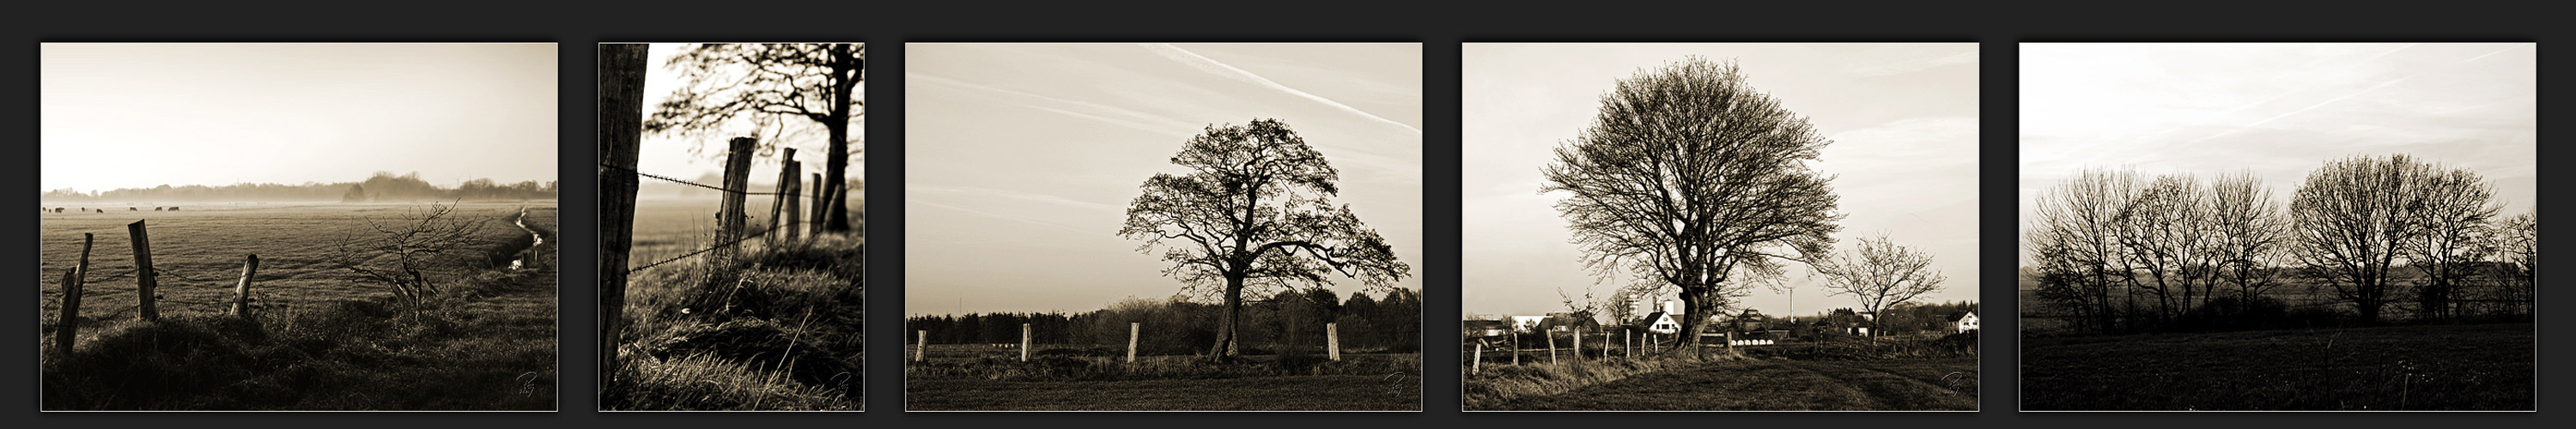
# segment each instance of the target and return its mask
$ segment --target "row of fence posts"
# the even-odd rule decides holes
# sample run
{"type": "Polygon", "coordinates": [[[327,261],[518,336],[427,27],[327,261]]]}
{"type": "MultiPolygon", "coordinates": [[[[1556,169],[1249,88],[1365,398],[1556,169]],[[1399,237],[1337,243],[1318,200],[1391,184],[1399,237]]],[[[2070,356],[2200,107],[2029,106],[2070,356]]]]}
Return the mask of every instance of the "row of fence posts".
{"type": "MultiPolygon", "coordinates": [[[[83,233],[82,248],[75,266],[65,274],[59,285],[62,295],[56,337],[57,348],[65,352],[71,351],[76,342],[80,308],[95,238],[93,233],[83,233]]],[[[157,276],[152,264],[146,221],[139,220],[127,225],[136,266],[135,271],[138,318],[148,321],[157,321],[157,276]]],[[[248,255],[235,289],[235,296],[230,304],[229,313],[234,316],[247,318],[252,316],[250,301],[251,288],[259,263],[256,254],[248,255]]]]}
{"type": "MultiPolygon", "coordinates": [[[[1661,350],[1654,332],[1639,333],[1626,329],[1621,329],[1621,344],[1618,349],[1625,356],[1636,356],[1640,350],[1639,339],[1645,339],[1643,347],[1649,352],[1661,350]]],[[[1482,357],[1485,347],[1484,341],[1476,341],[1471,356],[1470,373],[1480,373],[1482,357]]],[[[1543,335],[1546,341],[1550,364],[1560,363],[1554,332],[1543,335]]],[[[1577,361],[1581,360],[1582,339],[1585,334],[1582,330],[1574,330],[1570,336],[1572,343],[1571,351],[1577,361]]],[[[1517,334],[1507,335],[1512,343],[1511,356],[1513,366],[1520,364],[1521,350],[1517,343],[1519,338],[1517,334]]],[[[1600,355],[1607,359],[1613,349],[1605,346],[1600,355]]],[[[1727,342],[1721,344],[1732,344],[1732,333],[1726,333],[1727,342]]]]}
{"type": "MultiPolygon", "coordinates": [[[[1341,361],[1341,349],[1338,344],[1337,322],[1326,322],[1326,338],[1329,360],[1341,361]]],[[[1132,363],[1136,361],[1141,329],[1141,322],[1131,322],[1129,336],[1126,346],[1125,362],[1132,363]]],[[[1019,349],[1019,360],[1025,362],[1030,359],[1033,347],[1033,336],[1032,323],[1022,323],[1022,336],[1019,349]]],[[[927,330],[917,330],[913,362],[926,362],[927,350],[927,330]]]]}

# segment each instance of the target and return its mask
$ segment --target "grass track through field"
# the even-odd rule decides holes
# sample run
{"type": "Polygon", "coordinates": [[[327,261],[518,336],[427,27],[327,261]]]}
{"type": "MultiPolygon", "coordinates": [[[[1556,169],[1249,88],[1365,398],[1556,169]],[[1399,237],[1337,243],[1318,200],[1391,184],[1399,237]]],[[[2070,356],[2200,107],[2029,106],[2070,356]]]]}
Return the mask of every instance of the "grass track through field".
{"type": "Polygon", "coordinates": [[[1704,363],[1681,369],[1642,374],[1554,395],[1516,398],[1486,409],[1525,410],[1976,410],[1975,363],[1973,358],[1929,360],[1827,361],[1765,360],[1704,363]],[[1958,389],[1947,386],[1957,379],[1958,389]]]}

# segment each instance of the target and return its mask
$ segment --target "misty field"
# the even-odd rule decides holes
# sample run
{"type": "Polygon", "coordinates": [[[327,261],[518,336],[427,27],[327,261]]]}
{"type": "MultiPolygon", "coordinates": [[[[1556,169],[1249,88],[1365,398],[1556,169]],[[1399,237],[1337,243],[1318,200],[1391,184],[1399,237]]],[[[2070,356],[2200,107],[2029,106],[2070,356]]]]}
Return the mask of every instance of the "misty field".
{"type": "Polygon", "coordinates": [[[2529,323],[2501,323],[2105,336],[2026,339],[2022,347],[2023,410],[2533,410],[2534,330],[2529,323]]]}
{"type": "MultiPolygon", "coordinates": [[[[740,258],[728,263],[708,264],[708,255],[691,256],[630,274],[620,342],[623,359],[602,391],[604,410],[855,410],[862,408],[864,285],[864,239],[856,234],[807,236],[794,241],[770,241],[785,232],[745,241],[740,258]]],[[[637,201],[630,269],[677,258],[713,245],[718,198],[699,198],[648,198],[637,201]]],[[[748,199],[751,231],[768,229],[769,198],[748,199]]],[[[863,224],[859,199],[853,198],[852,224],[863,224]]]]}
{"type": "Polygon", "coordinates": [[[184,204],[178,212],[100,206],[108,211],[42,214],[41,259],[44,409],[537,410],[554,409],[557,309],[553,203],[466,203],[456,208],[450,217],[472,223],[469,240],[457,249],[428,257],[424,275],[441,289],[418,306],[403,305],[386,289],[332,264],[341,240],[380,234],[369,224],[394,225],[421,212],[428,204],[184,204]],[[95,234],[74,348],[65,351],[52,341],[61,324],[61,278],[79,260],[83,232],[95,234]],[[125,224],[146,221],[157,282],[159,321],[139,320],[133,257],[125,224]],[[261,260],[252,289],[254,318],[244,319],[227,314],[246,254],[261,260]]]}
{"type": "Polygon", "coordinates": [[[1101,348],[1040,345],[1027,363],[1019,361],[1016,345],[930,345],[927,362],[907,362],[906,409],[921,411],[1020,410],[1283,410],[1408,411],[1421,409],[1420,355],[1407,353],[1343,353],[1343,361],[1330,361],[1323,355],[1248,355],[1229,363],[1211,363],[1196,355],[1139,356],[1137,363],[1125,363],[1123,352],[1101,348]]]}

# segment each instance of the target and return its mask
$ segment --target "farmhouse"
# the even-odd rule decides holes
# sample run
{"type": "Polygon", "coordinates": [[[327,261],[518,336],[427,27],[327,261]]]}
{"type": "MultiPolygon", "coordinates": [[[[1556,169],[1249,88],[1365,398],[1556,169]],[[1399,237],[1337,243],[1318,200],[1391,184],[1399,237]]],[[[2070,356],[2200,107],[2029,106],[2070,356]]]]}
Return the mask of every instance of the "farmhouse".
{"type": "Polygon", "coordinates": [[[1963,333],[1974,331],[1979,329],[1979,318],[1971,312],[1967,311],[1963,311],[1950,315],[1947,320],[1954,332],[1963,333]]]}
{"type": "Polygon", "coordinates": [[[1671,314],[1663,311],[1656,311],[1641,319],[1638,327],[1657,334],[1671,335],[1679,333],[1681,327],[1671,314]]]}
{"type": "Polygon", "coordinates": [[[1510,329],[1515,332],[1531,332],[1539,329],[1546,320],[1547,316],[1507,316],[1510,323],[1510,329]]]}

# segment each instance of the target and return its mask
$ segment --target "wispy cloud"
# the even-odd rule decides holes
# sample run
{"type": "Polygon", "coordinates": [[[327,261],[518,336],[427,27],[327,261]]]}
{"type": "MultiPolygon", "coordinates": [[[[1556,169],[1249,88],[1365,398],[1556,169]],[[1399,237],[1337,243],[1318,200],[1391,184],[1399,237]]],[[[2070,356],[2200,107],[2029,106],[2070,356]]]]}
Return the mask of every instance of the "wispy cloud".
{"type": "Polygon", "coordinates": [[[1385,118],[1345,104],[1284,85],[1258,75],[1169,44],[1140,44],[1146,48],[1158,54],[1183,63],[1199,70],[1260,85],[1292,95],[1318,102],[1334,108],[1379,122],[1399,127],[1417,134],[1422,132],[1418,127],[1385,118]]]}
{"type": "Polygon", "coordinates": [[[991,85],[979,84],[920,73],[908,72],[904,75],[908,83],[920,83],[980,91],[1017,98],[1021,101],[1040,101],[1044,104],[1023,104],[1027,107],[1155,133],[1168,133],[1177,130],[1193,130],[1205,124],[1196,124],[1171,117],[1103,104],[1055,97],[991,85]]]}

